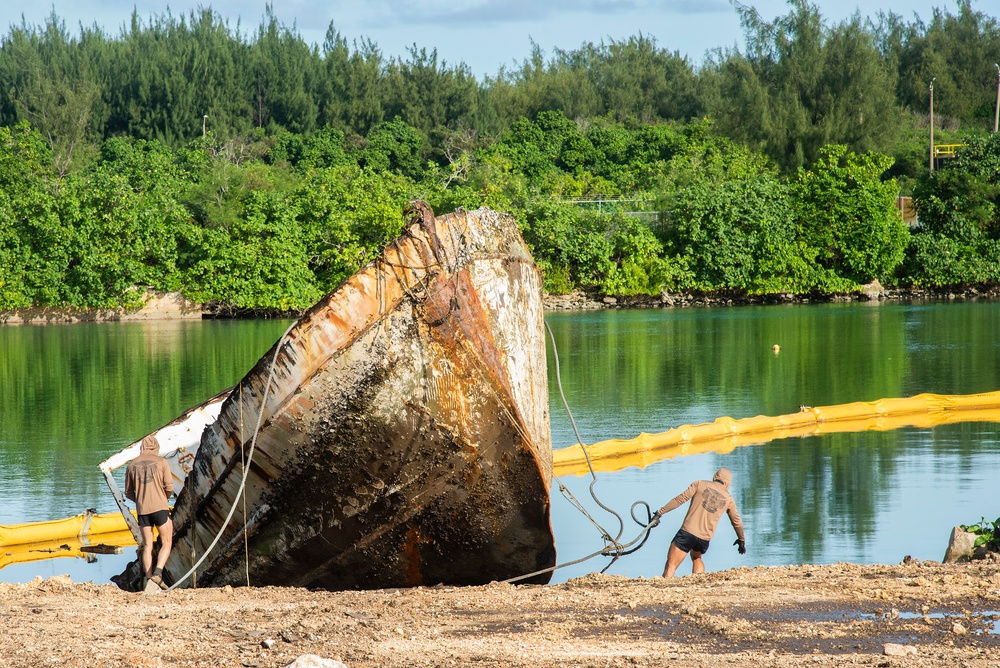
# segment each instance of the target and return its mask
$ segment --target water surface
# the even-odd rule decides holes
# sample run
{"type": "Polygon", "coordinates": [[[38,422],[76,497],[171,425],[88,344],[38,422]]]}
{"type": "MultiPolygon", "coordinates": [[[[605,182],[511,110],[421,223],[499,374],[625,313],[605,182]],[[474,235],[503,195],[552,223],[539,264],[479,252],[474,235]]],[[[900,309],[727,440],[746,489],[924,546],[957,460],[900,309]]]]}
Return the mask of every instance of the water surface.
{"type": "MultiPolygon", "coordinates": [[[[793,413],[801,408],[924,393],[967,394],[1000,389],[1000,303],[885,304],[870,303],[548,314],[561,360],[563,388],[586,443],[710,421],[724,414],[735,418],[793,413]]],[[[707,568],[810,563],[897,563],[905,556],[941,560],[953,525],[1000,517],[1000,424],[966,423],[927,430],[909,429],[781,440],[720,455],[711,454],[665,460],[648,467],[598,475],[597,496],[627,518],[624,536],[630,539],[640,529],[626,516],[633,501],[643,499],[656,509],[696,479],[708,479],[720,465],[734,471],[733,491],[747,530],[749,554],[741,558],[731,544],[736,537],[724,518],[706,557],[707,568]]],[[[599,533],[553,490],[553,511],[562,562],[600,549],[599,533]]],[[[659,575],[666,550],[684,515],[683,508],[665,517],[643,550],[616,563],[609,572],[637,576],[659,575]]],[[[560,447],[577,442],[550,377],[554,445],[560,447]]],[[[589,476],[562,480],[577,498],[589,499],[589,476]]],[[[609,560],[595,560],[560,572],[560,580],[603,567],[609,560]]],[[[587,507],[614,536],[620,525],[592,502],[587,507]]]]}
{"type": "MultiPolygon", "coordinates": [[[[551,313],[546,316],[557,341],[565,392],[585,442],[633,436],[716,419],[796,412],[801,405],[825,405],[923,393],[964,394],[1000,389],[1000,305],[993,303],[859,304],[551,313]]],[[[908,555],[921,559],[941,559],[952,525],[1000,516],[1000,427],[992,423],[969,423],[936,428],[826,435],[740,448],[728,454],[685,457],[599,475],[594,489],[602,501],[626,517],[626,541],[640,528],[627,517],[631,503],[641,499],[658,508],[695,478],[708,478],[721,465],[734,471],[733,491],[747,528],[749,554],[741,558],[734,549],[732,528],[722,525],[706,557],[707,568],[832,562],[893,563],[908,555]]],[[[104,458],[240,379],[283,333],[288,321],[176,321],[0,328],[0,524],[61,518],[92,508],[108,513],[116,508],[96,465],[104,458]]],[[[599,532],[559,494],[553,489],[552,515],[560,563],[581,557],[602,547],[599,532]]],[[[123,567],[128,554],[87,563],[80,559],[56,559],[0,569],[0,581],[23,581],[68,572],[74,579],[104,582],[123,567]]],[[[668,543],[683,517],[681,509],[667,516],[643,549],[611,566],[610,572],[635,576],[659,575],[668,543]]],[[[549,350],[550,405],[555,448],[577,442],[559,397],[551,346],[549,350]]],[[[588,477],[567,477],[561,481],[613,535],[619,531],[616,521],[590,501],[588,477]]],[[[605,567],[606,558],[556,571],[555,582],[605,567]]]]}
{"type": "MultiPolygon", "coordinates": [[[[235,384],[280,337],[290,321],[176,321],[164,321],[0,327],[0,524],[60,519],[94,508],[99,512],[114,512],[118,509],[98,467],[100,461],[168,422],[188,408],[235,384]]],[[[24,581],[68,572],[74,579],[104,582],[134,556],[134,548],[119,557],[100,556],[92,564],[72,557],[14,565],[0,570],[0,581],[24,581]]],[[[118,471],[119,485],[123,487],[124,469],[118,471]]]]}

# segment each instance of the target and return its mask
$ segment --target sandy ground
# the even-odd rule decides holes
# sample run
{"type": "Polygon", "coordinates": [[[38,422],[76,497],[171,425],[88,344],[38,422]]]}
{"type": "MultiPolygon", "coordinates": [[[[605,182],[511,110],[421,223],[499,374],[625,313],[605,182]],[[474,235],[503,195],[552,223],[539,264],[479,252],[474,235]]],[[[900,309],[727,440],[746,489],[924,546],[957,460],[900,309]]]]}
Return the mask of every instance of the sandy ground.
{"type": "Polygon", "coordinates": [[[1000,665],[1000,558],[960,565],[915,562],[888,566],[835,565],[769,568],[743,568],[669,580],[593,575],[552,586],[516,586],[496,583],[480,587],[443,587],[353,592],[324,592],[290,588],[240,588],[180,590],[163,594],[128,594],[111,585],[79,584],[64,576],[22,584],[0,584],[0,666],[240,666],[257,667],[286,666],[305,653],[342,661],[350,668],[394,666],[665,666],[746,667],[835,665],[987,667],[1000,665]]]}

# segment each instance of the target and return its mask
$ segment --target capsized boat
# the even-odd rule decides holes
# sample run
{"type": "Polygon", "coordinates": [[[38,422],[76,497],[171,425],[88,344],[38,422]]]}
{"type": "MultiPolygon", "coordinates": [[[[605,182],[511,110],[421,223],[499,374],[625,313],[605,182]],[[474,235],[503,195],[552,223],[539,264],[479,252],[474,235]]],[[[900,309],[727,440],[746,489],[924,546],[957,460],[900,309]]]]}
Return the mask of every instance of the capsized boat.
{"type": "MultiPolygon", "coordinates": [[[[555,548],[548,509],[552,466],[540,276],[513,218],[484,208],[436,217],[425,204],[416,203],[412,223],[382,254],[312,307],[223,399],[216,419],[204,429],[173,510],[174,542],[164,577],[182,586],[287,585],[330,589],[379,588],[443,584],[481,584],[547,569],[555,565],[555,548]]],[[[548,572],[526,582],[547,583],[548,572]]]]}

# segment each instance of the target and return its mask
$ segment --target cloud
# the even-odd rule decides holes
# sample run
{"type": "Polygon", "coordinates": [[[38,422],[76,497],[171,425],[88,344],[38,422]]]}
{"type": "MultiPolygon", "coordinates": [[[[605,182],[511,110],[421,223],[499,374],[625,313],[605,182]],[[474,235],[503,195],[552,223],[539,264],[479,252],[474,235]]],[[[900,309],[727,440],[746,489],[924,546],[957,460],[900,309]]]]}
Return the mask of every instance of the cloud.
{"type": "Polygon", "coordinates": [[[600,16],[611,16],[646,12],[688,14],[714,13],[732,10],[728,0],[474,0],[463,2],[444,0],[378,0],[360,5],[354,3],[338,2],[335,9],[356,12],[363,7],[369,14],[359,22],[368,27],[397,27],[403,25],[446,25],[454,27],[476,27],[508,23],[533,22],[558,19],[560,15],[577,15],[584,13],[600,16]]]}

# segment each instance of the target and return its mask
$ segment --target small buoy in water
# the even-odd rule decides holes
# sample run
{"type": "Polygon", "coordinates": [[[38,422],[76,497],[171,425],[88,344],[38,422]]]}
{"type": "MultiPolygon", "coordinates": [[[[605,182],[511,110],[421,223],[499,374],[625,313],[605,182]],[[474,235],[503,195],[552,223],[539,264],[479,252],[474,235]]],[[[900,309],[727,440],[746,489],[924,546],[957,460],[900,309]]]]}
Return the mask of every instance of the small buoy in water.
{"type": "Polygon", "coordinates": [[[772,346],[772,350],[774,354],[778,354],[780,351],[780,345],[776,344],[772,346]]]}

